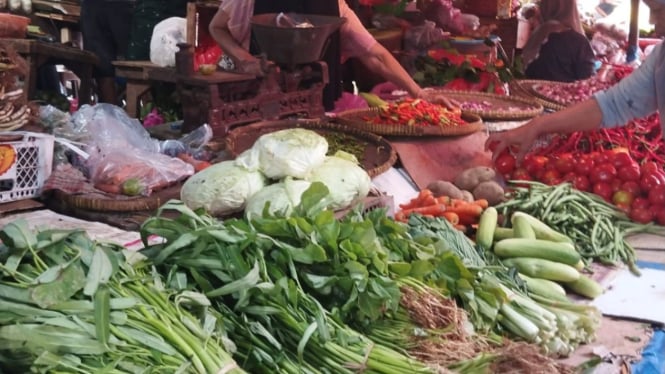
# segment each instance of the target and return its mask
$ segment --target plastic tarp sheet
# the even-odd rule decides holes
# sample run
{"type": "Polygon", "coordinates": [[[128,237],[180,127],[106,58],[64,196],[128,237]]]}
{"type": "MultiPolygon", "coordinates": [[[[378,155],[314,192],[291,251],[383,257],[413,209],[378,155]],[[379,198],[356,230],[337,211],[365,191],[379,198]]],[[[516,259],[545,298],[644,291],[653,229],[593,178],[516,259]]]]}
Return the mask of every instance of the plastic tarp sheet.
{"type": "MultiPolygon", "coordinates": [[[[632,365],[632,374],[661,374],[665,373],[665,330],[661,329],[655,330],[652,338],[648,345],[644,349],[642,353],[642,360],[632,365]]],[[[665,264],[661,264],[648,262],[638,262],[638,266],[642,267],[659,269],[661,270],[665,269],[665,264]]]]}

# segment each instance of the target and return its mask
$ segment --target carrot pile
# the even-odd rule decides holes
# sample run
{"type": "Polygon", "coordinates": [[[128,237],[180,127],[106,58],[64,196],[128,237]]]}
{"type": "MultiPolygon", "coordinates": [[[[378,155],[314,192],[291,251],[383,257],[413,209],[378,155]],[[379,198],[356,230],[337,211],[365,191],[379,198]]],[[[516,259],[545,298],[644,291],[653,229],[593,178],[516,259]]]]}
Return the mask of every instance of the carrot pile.
{"type": "Polygon", "coordinates": [[[480,216],[484,210],[489,206],[488,201],[484,199],[479,199],[472,202],[459,199],[454,199],[447,196],[434,197],[432,191],[428,189],[423,189],[412,199],[408,203],[399,205],[400,210],[395,213],[395,220],[403,222],[406,222],[411,214],[419,214],[428,217],[441,217],[447,220],[458,229],[465,232],[467,226],[477,224],[480,216]]]}

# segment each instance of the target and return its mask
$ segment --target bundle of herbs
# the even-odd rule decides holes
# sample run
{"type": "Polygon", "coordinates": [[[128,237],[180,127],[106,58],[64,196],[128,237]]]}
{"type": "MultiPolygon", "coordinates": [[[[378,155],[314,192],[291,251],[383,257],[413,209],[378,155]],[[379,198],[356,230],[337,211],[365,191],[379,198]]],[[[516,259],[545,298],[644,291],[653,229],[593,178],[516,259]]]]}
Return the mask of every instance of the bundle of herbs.
{"type": "Polygon", "coordinates": [[[22,219],[5,225],[0,234],[3,245],[0,249],[0,368],[9,372],[114,373],[174,372],[185,373],[243,373],[226,349],[224,342],[231,344],[223,335],[212,314],[207,312],[207,299],[199,294],[166,292],[162,278],[144,264],[129,265],[121,251],[122,247],[93,241],[82,231],[46,230],[34,233],[22,219]],[[197,316],[188,310],[188,305],[192,304],[197,316]]]}

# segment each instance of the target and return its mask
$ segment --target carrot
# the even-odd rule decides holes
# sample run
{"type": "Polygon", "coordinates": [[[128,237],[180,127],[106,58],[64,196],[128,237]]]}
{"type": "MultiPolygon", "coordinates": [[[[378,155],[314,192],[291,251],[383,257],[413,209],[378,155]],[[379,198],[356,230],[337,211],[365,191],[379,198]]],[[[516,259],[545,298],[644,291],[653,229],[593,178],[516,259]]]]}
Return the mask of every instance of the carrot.
{"type": "Polygon", "coordinates": [[[433,205],[425,206],[409,209],[403,210],[404,214],[407,216],[413,213],[416,213],[424,215],[430,215],[437,216],[441,214],[446,211],[446,206],[442,204],[435,204],[433,205]]]}
{"type": "Polygon", "coordinates": [[[448,196],[443,195],[436,198],[436,200],[437,202],[442,204],[449,205],[451,204],[451,198],[448,196]]]}
{"type": "Polygon", "coordinates": [[[459,215],[461,214],[475,217],[479,217],[482,213],[484,209],[479,206],[471,203],[464,204],[466,205],[449,206],[447,210],[457,213],[459,215]]]}
{"type": "Polygon", "coordinates": [[[428,206],[437,204],[437,200],[434,196],[430,195],[431,196],[426,196],[420,201],[419,205],[422,206],[428,206]]]}
{"type": "Polygon", "coordinates": [[[466,225],[470,225],[477,224],[479,220],[479,216],[466,214],[462,213],[457,213],[459,218],[459,224],[466,225]]]}
{"type": "Polygon", "coordinates": [[[117,184],[101,183],[97,183],[93,186],[97,189],[107,193],[119,195],[122,194],[122,188],[121,186],[117,184]]]}
{"type": "Polygon", "coordinates": [[[480,206],[484,209],[487,209],[489,206],[488,200],[484,199],[478,199],[472,203],[480,206]]]}
{"type": "Polygon", "coordinates": [[[450,211],[446,211],[441,214],[442,218],[443,217],[450,223],[453,225],[457,225],[459,222],[459,216],[455,213],[450,211]]]}
{"type": "Polygon", "coordinates": [[[394,218],[396,221],[405,222],[407,221],[407,219],[406,215],[403,210],[402,210],[395,213],[394,218]]]}

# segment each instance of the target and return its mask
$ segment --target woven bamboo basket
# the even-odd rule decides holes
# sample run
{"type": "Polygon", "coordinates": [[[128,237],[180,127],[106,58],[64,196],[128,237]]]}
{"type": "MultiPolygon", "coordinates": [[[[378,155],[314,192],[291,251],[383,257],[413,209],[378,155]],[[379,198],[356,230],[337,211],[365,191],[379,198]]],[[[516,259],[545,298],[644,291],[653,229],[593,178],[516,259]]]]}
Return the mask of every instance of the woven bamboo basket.
{"type": "Polygon", "coordinates": [[[360,163],[371,178],[388,170],[397,160],[397,153],[386,139],[360,129],[333,122],[328,122],[317,120],[278,120],[276,121],[264,121],[232,129],[226,137],[226,149],[233,158],[252,146],[257,139],[262,135],[281,130],[292,128],[303,128],[312,130],[324,136],[329,133],[337,136],[348,137],[348,141],[365,144],[364,153],[360,163]]]}
{"type": "Polygon", "coordinates": [[[520,96],[534,100],[539,103],[545,108],[550,110],[557,111],[566,108],[566,106],[559,103],[555,102],[536,91],[533,87],[539,84],[562,84],[562,83],[540,80],[515,80],[509,83],[510,92],[520,96]]]}
{"type": "Polygon", "coordinates": [[[378,135],[391,136],[398,136],[439,137],[468,135],[484,129],[483,121],[478,115],[467,113],[462,113],[462,119],[468,123],[461,126],[418,126],[398,125],[376,124],[370,123],[365,119],[368,117],[378,116],[380,112],[381,108],[372,108],[368,109],[359,109],[351,110],[338,114],[336,120],[345,125],[378,135]]]}
{"type": "Polygon", "coordinates": [[[158,191],[154,191],[150,196],[143,196],[129,197],[121,195],[110,197],[100,193],[78,194],[69,194],[59,190],[53,190],[53,198],[60,200],[68,207],[90,211],[103,212],[113,212],[117,213],[128,212],[153,211],[171,199],[176,199],[180,197],[181,182],[171,186],[158,191]]]}
{"type": "Polygon", "coordinates": [[[494,110],[489,109],[487,110],[462,109],[464,113],[476,115],[485,121],[494,120],[521,120],[533,118],[543,113],[544,107],[534,99],[521,96],[508,96],[491,93],[471,91],[464,91],[441,89],[435,89],[431,91],[462,103],[468,102],[475,103],[488,103],[493,107],[499,108],[494,110]]]}

